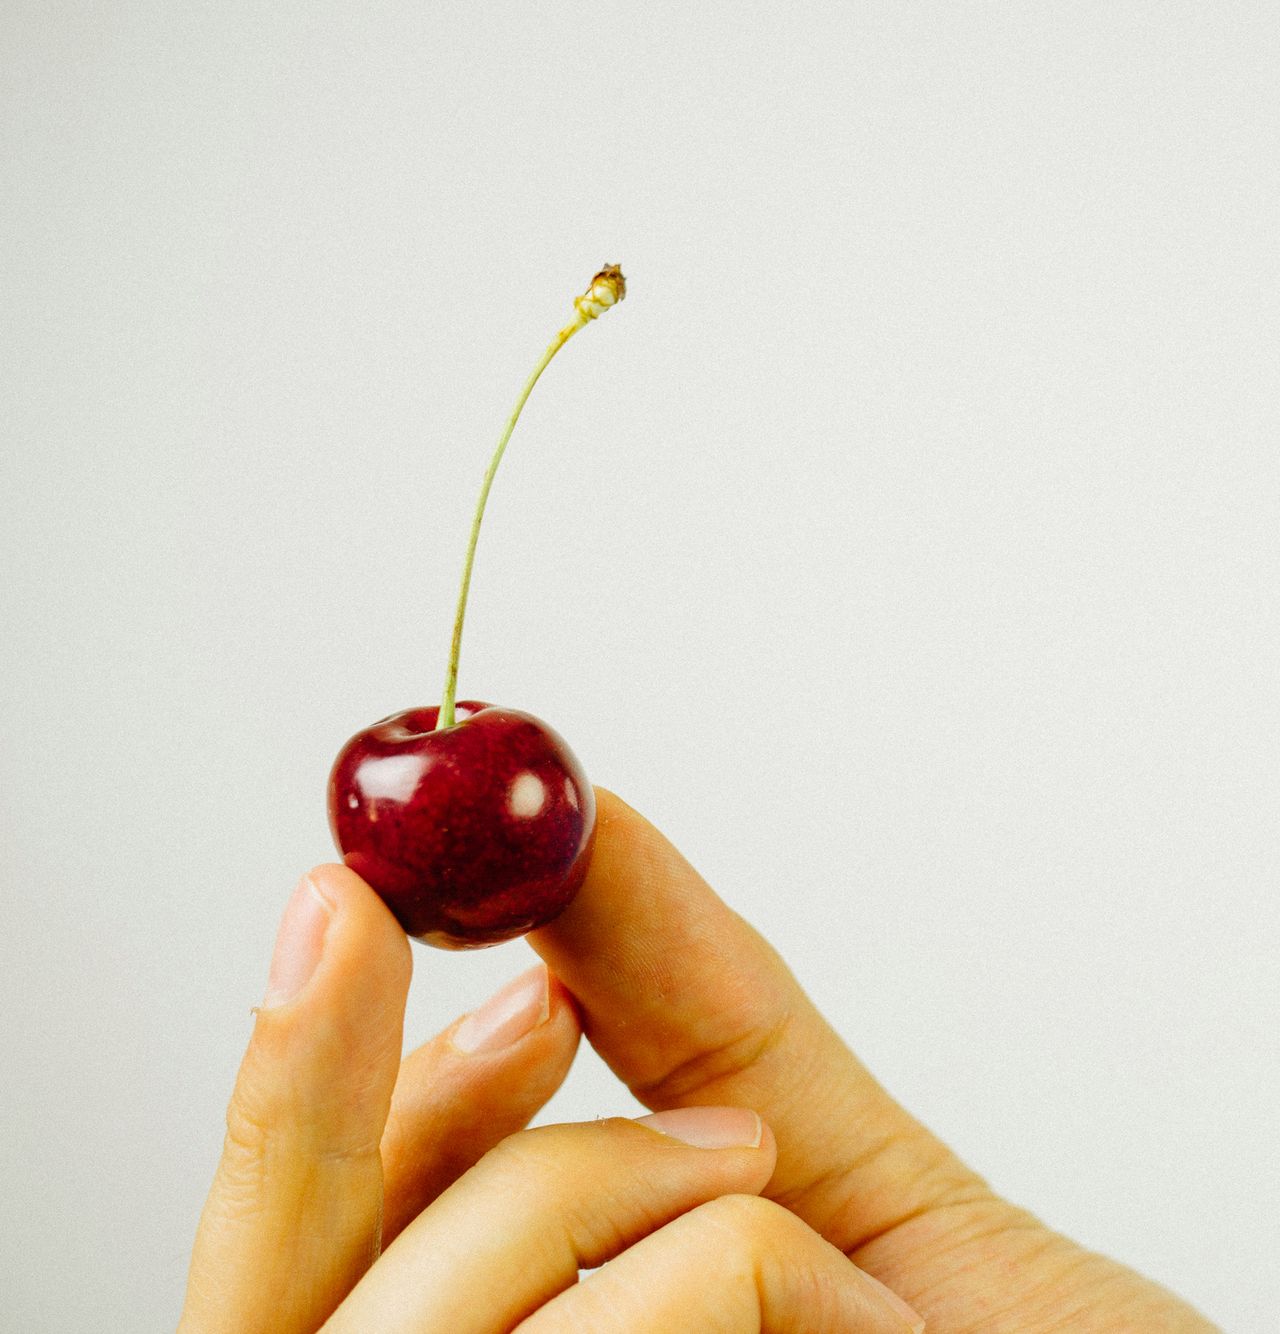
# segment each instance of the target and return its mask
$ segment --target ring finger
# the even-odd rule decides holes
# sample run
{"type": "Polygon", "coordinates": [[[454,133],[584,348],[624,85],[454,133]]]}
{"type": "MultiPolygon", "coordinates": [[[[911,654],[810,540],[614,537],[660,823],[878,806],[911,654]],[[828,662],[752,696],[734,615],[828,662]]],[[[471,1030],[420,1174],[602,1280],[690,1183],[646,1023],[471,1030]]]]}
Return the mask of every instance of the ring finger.
{"type": "Polygon", "coordinates": [[[691,1211],[643,1240],[580,1284],[565,1291],[518,1327],[516,1334],[551,1334],[568,1329],[580,1334],[673,1334],[679,1331],[716,1331],[754,1334],[921,1334],[925,1321],[895,1293],[853,1265],[846,1256],[782,1206],[756,1196],[726,1195],[691,1211]]]}

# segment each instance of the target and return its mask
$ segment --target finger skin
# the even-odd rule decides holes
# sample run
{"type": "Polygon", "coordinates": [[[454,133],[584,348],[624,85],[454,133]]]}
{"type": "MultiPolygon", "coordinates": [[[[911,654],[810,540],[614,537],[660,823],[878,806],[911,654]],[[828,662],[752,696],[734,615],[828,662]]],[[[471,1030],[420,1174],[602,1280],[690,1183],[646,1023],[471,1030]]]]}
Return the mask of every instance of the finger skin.
{"type": "Polygon", "coordinates": [[[379,1253],[383,1171],[379,1150],[399,1063],[405,1002],[412,968],[407,938],[383,903],[363,881],[342,866],[322,866],[309,875],[330,909],[319,964],[300,992],[289,1002],[259,1012],[228,1111],[224,1151],[196,1236],[181,1334],[315,1331],[379,1253]]]}
{"type": "Polygon", "coordinates": [[[451,1040],[460,1020],[409,1055],[401,1066],[382,1147],[385,1185],[383,1244],[387,1247],[411,1220],[501,1140],[523,1128],[559,1088],[574,1059],[581,1031],[571,998],[561,983],[549,978],[547,1019],[508,1047],[497,1051],[468,1053],[455,1048],[451,1040]]]}
{"type": "Polygon", "coordinates": [[[695,1148],[631,1121],[618,1118],[590,1123],[541,1127],[508,1137],[403,1231],[331,1319],[325,1334],[353,1334],[376,1329],[382,1334],[486,1334],[507,1329],[577,1280],[579,1269],[597,1266],[633,1242],[687,1210],[726,1192],[758,1192],[769,1178],[776,1158],[775,1143],[765,1127],[756,1147],[695,1148]]]}
{"type": "Polygon", "coordinates": [[[777,1172],[767,1191],[844,1251],[851,1252],[866,1241],[939,1204],[988,1197],[983,1182],[889,1097],[822,1018],[768,942],[726,906],[657,830],[612,793],[598,789],[596,846],[586,881],[572,905],[555,921],[530,936],[531,943],[574,994],[591,1044],[640,1100],[652,1109],[714,1102],[755,1107],[774,1128],[780,1145],[777,1172]]]}
{"type": "Polygon", "coordinates": [[[1003,1200],[995,1199],[978,1206],[938,1209],[918,1217],[855,1252],[853,1259],[899,1292],[927,1315],[930,1334],[1118,1334],[1133,1330],[1161,1334],[1218,1334],[1218,1327],[1166,1289],[1105,1256],[1092,1253],[1003,1200]]]}
{"type": "Polygon", "coordinates": [[[691,1211],[635,1245],[605,1267],[564,1292],[518,1326],[516,1334],[666,1334],[914,1334],[924,1330],[924,1321],[884,1288],[852,1265],[839,1251],[780,1206],[752,1196],[727,1195],[691,1211]]]}
{"type": "Polygon", "coordinates": [[[1070,1327],[1081,1332],[1144,1328],[1201,1334],[1214,1328],[1188,1305],[1124,1267],[1085,1251],[992,1194],[987,1185],[887,1095],[818,1013],[772,948],[718,898],[663,836],[615,795],[597,789],[597,836],[589,874],[578,896],[562,915],[529,939],[575,996],[589,1041],[642,1102],[655,1108],[716,1102],[755,1107],[774,1129],[780,1146],[777,1170],[764,1195],[785,1205],[867,1271],[891,1285],[928,1318],[931,1334],[1061,1329],[1056,1308],[1082,1312],[1070,1327]]]}

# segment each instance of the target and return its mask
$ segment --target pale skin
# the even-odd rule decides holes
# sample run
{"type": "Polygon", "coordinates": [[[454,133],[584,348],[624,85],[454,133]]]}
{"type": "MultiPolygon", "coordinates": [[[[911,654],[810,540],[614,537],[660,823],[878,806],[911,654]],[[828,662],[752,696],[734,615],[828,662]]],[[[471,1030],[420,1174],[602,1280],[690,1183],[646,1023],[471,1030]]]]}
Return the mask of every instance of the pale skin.
{"type": "Polygon", "coordinates": [[[232,1096],[224,1154],[197,1232],[181,1334],[329,1331],[621,1334],[691,1331],[887,1334],[926,1327],[932,1334],[1144,1331],[1191,1334],[1216,1328],[1174,1295],[1111,1260],[1089,1253],[998,1196],[881,1088],[812,1005],[774,950],[716,896],[664,837],[614,795],[600,790],[596,849],[586,883],[569,910],[529,939],[545,964],[515,982],[491,1010],[458,1022],[400,1062],[411,958],[408,942],[379,898],[349,869],[319,866],[294,895],[268,989],[232,1096]],[[582,1032],[657,1121],[614,1120],[524,1129],[565,1077],[582,1032]]]}

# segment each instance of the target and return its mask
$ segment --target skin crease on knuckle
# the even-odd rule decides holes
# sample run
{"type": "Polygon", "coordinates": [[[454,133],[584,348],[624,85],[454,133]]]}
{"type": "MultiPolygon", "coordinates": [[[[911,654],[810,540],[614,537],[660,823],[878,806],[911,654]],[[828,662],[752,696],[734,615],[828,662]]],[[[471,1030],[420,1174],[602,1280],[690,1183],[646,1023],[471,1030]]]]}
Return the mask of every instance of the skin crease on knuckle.
{"type": "Polygon", "coordinates": [[[295,1159],[300,1147],[308,1162],[361,1165],[380,1158],[380,1142],[372,1132],[368,1116],[352,1115],[342,1095],[324,1104],[309,1106],[306,1118],[301,1120],[279,1091],[263,1089],[252,1077],[241,1080],[227,1110],[225,1147],[238,1168],[266,1173],[277,1156],[287,1161],[295,1159]]]}
{"type": "MultiPolygon", "coordinates": [[[[666,1139],[624,1117],[570,1126],[546,1126],[514,1135],[490,1158],[508,1202],[513,1189],[522,1201],[518,1212],[541,1218],[539,1244],[547,1268],[572,1275],[581,1267],[595,1267],[672,1221],[671,1189],[699,1192],[706,1188],[705,1173],[742,1181],[742,1165],[666,1139]]],[[[704,1226],[725,1231],[724,1255],[735,1256],[742,1235],[759,1236],[777,1228],[777,1216],[789,1217],[776,1207],[749,1194],[720,1196],[679,1216],[683,1220],[696,1213],[704,1226]]]]}
{"type": "Polygon", "coordinates": [[[1032,1215],[991,1194],[985,1201],[930,1209],[851,1254],[852,1259],[930,1315],[929,1328],[947,1334],[1129,1334],[1211,1334],[1217,1328],[1160,1286],[1050,1230],[1032,1215]],[[925,1287],[912,1279],[923,1271],[931,1275],[925,1287]]]}
{"type": "Polygon", "coordinates": [[[626,1118],[611,1118],[569,1126],[549,1125],[525,1129],[509,1135],[486,1154],[477,1169],[502,1186],[509,1211],[520,1208],[546,1216],[548,1200],[553,1201],[554,1225],[546,1226],[546,1237],[553,1252],[572,1251],[574,1235],[590,1237],[593,1248],[608,1244],[607,1220],[615,1211],[607,1207],[611,1195],[627,1195],[626,1178],[645,1173],[645,1164],[631,1162],[620,1137],[637,1130],[626,1118]],[[601,1177],[601,1162],[612,1157],[606,1177],[601,1177]]]}
{"type": "Polygon", "coordinates": [[[996,1199],[987,1183],[964,1164],[947,1147],[922,1128],[909,1123],[871,1141],[861,1153],[802,1180],[787,1191],[771,1196],[780,1204],[799,1213],[803,1201],[806,1221],[854,1259],[881,1237],[897,1233],[917,1219],[958,1208],[978,1208],[996,1199]],[[874,1212],[888,1220],[870,1235],[855,1229],[843,1219],[855,1198],[864,1208],[869,1200],[864,1183],[867,1178],[894,1184],[886,1188],[892,1195],[874,1212]]]}
{"type": "Polygon", "coordinates": [[[716,1255],[715,1282],[726,1294],[726,1308],[735,1309],[756,1304],[761,1281],[758,1271],[758,1253],[776,1241],[778,1207],[756,1196],[734,1193],[721,1196],[692,1210],[677,1222],[688,1234],[690,1248],[697,1253],[716,1255]],[[739,1290],[740,1302],[734,1302],[728,1295],[734,1289],[739,1290]]]}
{"type": "Polygon", "coordinates": [[[702,1205],[680,1221],[699,1234],[695,1244],[716,1256],[716,1281],[725,1289],[739,1290],[739,1309],[755,1308],[762,1315],[766,1292],[783,1290],[803,1322],[795,1324],[795,1329],[834,1329],[843,1305],[831,1288],[831,1274],[814,1268],[808,1248],[815,1240],[807,1226],[782,1207],[761,1197],[731,1193],[702,1205]]]}
{"type": "Polygon", "coordinates": [[[665,1106],[676,1105],[696,1094],[703,1093],[720,1081],[733,1079],[763,1062],[768,1055],[782,1043],[794,1019],[794,1012],[787,1007],[763,1015],[746,1014],[741,1017],[738,1030],[652,1080],[631,1086],[632,1094],[648,1106],[665,1106]]]}

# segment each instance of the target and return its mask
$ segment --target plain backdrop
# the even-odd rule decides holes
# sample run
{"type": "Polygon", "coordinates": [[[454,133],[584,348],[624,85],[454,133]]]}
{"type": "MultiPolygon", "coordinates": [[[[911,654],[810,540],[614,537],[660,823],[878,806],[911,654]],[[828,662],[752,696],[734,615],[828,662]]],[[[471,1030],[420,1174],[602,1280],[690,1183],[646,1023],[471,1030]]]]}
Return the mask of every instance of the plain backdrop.
{"type": "MultiPolygon", "coordinates": [[[[622,263],[631,295],[558,358],[531,401],[494,490],[476,572],[460,690],[539,713],[569,738],[591,774],[646,812],[782,951],[816,1000],[889,1088],[1006,1193],[1060,1228],[1172,1285],[1233,1331],[1273,1331],[1280,1299],[1277,868],[1280,864],[1280,362],[1280,12],[1269,3],[827,3],[270,4],[8,0],[3,17],[2,505],[0,1250],[5,1331],[164,1330],[176,1320],[193,1229],[220,1147],[223,1109],[262,987],[278,915],[299,873],[332,855],[323,806],[329,762],[348,734],[391,711],[438,700],[466,526],[490,448],[525,375],[597,266],[622,263]]],[[[408,1033],[419,1042],[525,965],[521,942],[467,956],[417,949],[408,1033]]],[[[545,1117],[573,1120],[637,1110],[586,1050],[545,1117]]]]}

